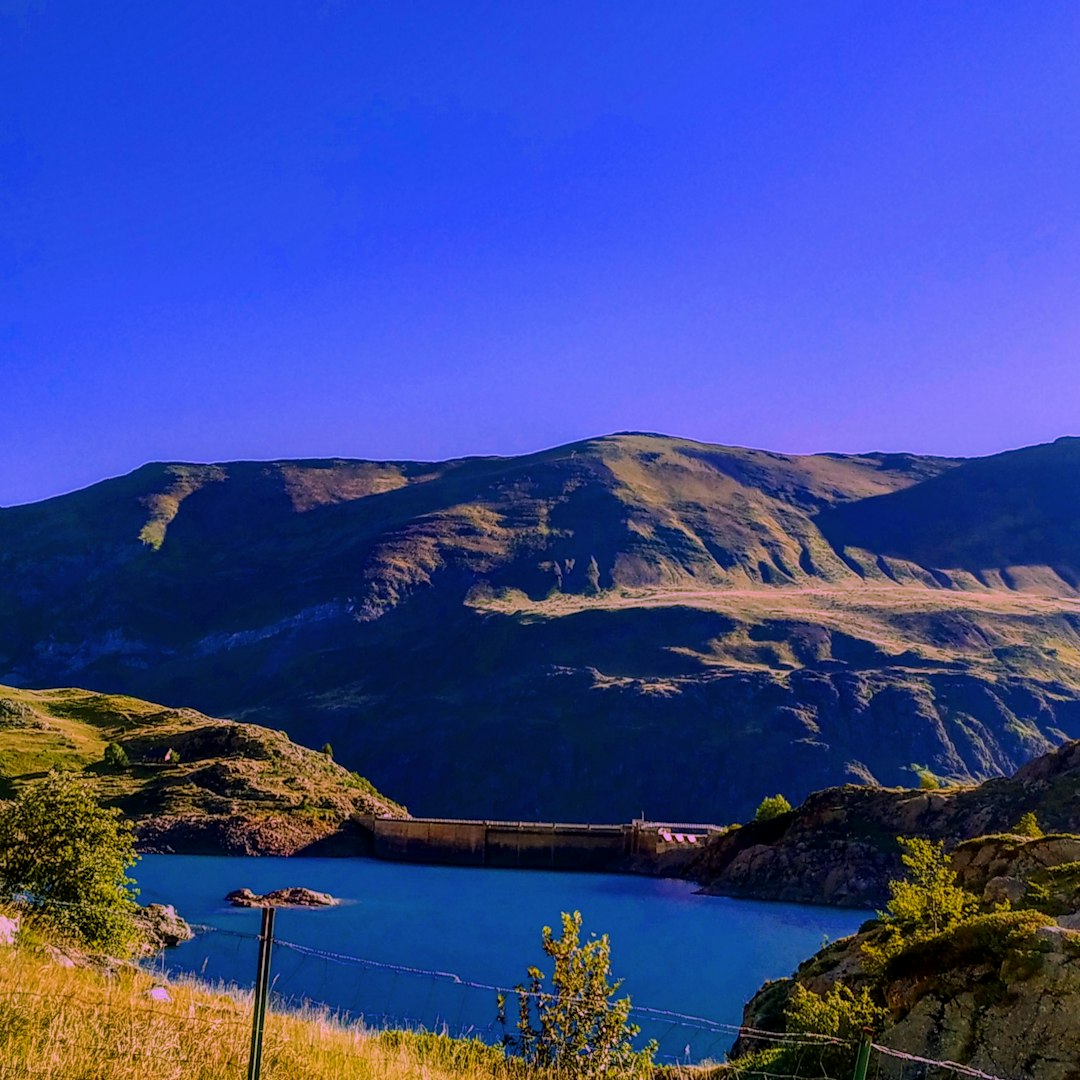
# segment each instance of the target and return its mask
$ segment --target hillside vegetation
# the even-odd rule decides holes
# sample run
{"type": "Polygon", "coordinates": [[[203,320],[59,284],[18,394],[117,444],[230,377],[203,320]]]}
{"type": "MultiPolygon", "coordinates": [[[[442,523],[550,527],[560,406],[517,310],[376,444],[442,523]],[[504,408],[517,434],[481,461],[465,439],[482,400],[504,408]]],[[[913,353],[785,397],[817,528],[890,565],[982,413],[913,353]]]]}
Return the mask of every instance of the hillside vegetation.
{"type": "Polygon", "coordinates": [[[291,854],[320,844],[325,849],[357,813],[404,814],[404,809],[381,795],[366,781],[321,754],[292,743],[283,733],[208,717],[189,709],[170,709],[138,699],[72,689],[31,691],[0,686],[0,797],[8,797],[52,769],[78,771],[89,779],[99,802],[117,807],[135,823],[141,849],[271,854],[291,854]],[[108,744],[121,746],[130,764],[114,770],[103,762],[108,744]]]}
{"type": "Polygon", "coordinates": [[[405,463],[336,460],[153,465],[60,498],[0,511],[0,678],[16,685],[78,684],[136,694],[285,729],[310,746],[331,742],[339,758],[423,814],[604,820],[634,816],[723,821],[748,816],[783,765],[786,794],[794,798],[846,779],[895,785],[914,780],[913,765],[963,783],[1008,773],[1080,732],[1080,439],[969,461],[895,454],[789,456],[638,433],[589,440],[524,457],[405,463]]]}

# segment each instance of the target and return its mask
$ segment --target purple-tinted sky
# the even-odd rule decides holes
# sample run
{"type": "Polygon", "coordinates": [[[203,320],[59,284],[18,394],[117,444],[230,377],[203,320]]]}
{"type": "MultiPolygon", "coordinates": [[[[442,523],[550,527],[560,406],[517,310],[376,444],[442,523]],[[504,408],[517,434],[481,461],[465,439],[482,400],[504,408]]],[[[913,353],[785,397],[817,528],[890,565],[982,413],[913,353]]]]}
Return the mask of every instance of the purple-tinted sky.
{"type": "Polygon", "coordinates": [[[431,0],[68,3],[0,0],[0,505],[44,497],[153,460],[291,456],[435,457],[528,450],[622,428],[794,451],[893,449],[976,455],[1077,431],[1080,404],[1080,8],[1071,2],[820,2],[431,0]]]}

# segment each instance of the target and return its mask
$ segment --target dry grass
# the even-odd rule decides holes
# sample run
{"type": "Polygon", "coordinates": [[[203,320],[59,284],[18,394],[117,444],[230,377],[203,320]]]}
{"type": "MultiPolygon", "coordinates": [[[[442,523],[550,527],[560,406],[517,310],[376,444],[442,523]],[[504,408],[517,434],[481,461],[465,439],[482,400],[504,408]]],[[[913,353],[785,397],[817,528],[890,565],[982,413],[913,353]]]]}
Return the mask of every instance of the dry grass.
{"type": "MultiPolygon", "coordinates": [[[[0,947],[0,1080],[227,1080],[247,1076],[252,1010],[251,995],[234,987],[213,987],[186,977],[164,981],[145,970],[107,960],[97,967],[65,967],[55,961],[36,932],[24,932],[17,948],[0,947]],[[151,990],[165,988],[169,1000],[154,999],[151,990]]],[[[322,1007],[311,1006],[290,1012],[268,1012],[264,1042],[262,1080],[567,1080],[554,1071],[537,1071],[481,1042],[419,1032],[378,1031],[346,1023],[322,1007]]],[[[657,1066],[654,1080],[690,1080],[717,1073],[715,1064],[696,1066],[657,1066]]]]}
{"type": "MultiPolygon", "coordinates": [[[[214,990],[192,981],[173,981],[167,985],[170,1001],[154,1001],[147,992],[162,984],[143,972],[124,967],[110,975],[94,969],[60,967],[42,952],[21,948],[0,950],[0,1080],[223,1080],[246,1075],[251,1023],[250,999],[241,994],[214,990]]],[[[409,1080],[441,1080],[460,1077],[510,1077],[510,1067],[495,1050],[477,1043],[398,1033],[379,1033],[341,1024],[325,1012],[311,1010],[288,1014],[270,1013],[266,1024],[263,1080],[409,1080]]]]}

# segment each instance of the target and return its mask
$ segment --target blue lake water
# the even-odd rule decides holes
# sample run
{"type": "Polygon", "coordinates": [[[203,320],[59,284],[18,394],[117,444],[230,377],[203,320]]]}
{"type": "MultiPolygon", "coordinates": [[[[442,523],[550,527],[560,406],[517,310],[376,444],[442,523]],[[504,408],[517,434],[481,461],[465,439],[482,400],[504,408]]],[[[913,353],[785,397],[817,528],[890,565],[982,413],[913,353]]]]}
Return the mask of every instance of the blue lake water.
{"type": "MultiPolygon", "coordinates": [[[[853,932],[867,913],[697,895],[689,882],[627,876],[421,866],[362,859],[340,859],[146,856],[135,869],[143,902],[171,902],[188,921],[216,928],[166,955],[169,968],[251,986],[261,911],[234,908],[223,901],[225,893],[245,885],[260,893],[294,884],[328,892],[344,901],[333,909],[279,909],[272,967],[275,993],[287,999],[320,1001],[372,1024],[408,1024],[497,1040],[495,993],[475,983],[511,987],[524,980],[528,965],[545,966],[539,940],[542,925],[559,926],[560,912],[581,910],[584,931],[610,935],[613,971],[635,1004],[738,1025],[744,1004],[764,980],[784,976],[823,943],[853,932]],[[424,973],[432,971],[455,975],[463,981],[424,973]]],[[[640,1015],[644,1035],[660,1038],[663,1057],[721,1058],[732,1038],[687,1021],[640,1015]]]]}

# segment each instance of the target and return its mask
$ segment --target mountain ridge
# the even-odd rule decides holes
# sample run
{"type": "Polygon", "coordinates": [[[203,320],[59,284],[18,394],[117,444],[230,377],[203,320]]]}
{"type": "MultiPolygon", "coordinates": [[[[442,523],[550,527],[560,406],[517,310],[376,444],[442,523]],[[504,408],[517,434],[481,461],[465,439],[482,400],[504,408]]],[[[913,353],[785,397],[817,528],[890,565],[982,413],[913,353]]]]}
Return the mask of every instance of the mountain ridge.
{"type": "Polygon", "coordinates": [[[1080,439],[980,458],[955,459],[893,453],[789,455],[641,434],[612,434],[518,457],[465,457],[446,462],[373,462],[339,458],[207,464],[162,463],[44,502],[0,510],[0,681],[31,687],[71,682],[189,704],[212,713],[286,728],[315,747],[325,741],[420,813],[622,820],[648,804],[656,816],[732,819],[770,791],[780,757],[794,765],[793,797],[852,776],[901,783],[914,763],[965,782],[1008,772],[1080,731],[1080,533],[1067,495],[1080,483],[1080,439]],[[1024,556],[1024,563],[976,566],[979,551],[1024,556]],[[989,530],[997,490],[1005,519],[989,530]],[[658,744],[671,760],[657,767],[658,744]]]}

